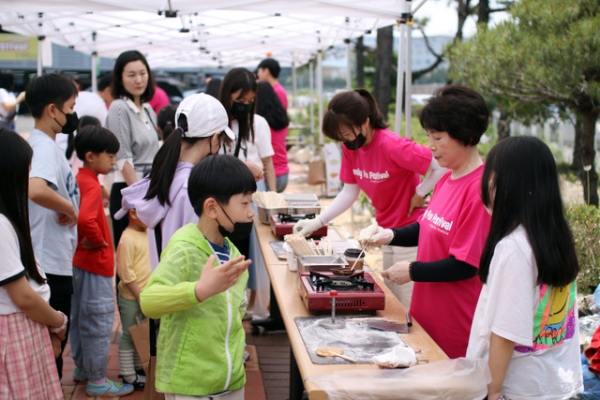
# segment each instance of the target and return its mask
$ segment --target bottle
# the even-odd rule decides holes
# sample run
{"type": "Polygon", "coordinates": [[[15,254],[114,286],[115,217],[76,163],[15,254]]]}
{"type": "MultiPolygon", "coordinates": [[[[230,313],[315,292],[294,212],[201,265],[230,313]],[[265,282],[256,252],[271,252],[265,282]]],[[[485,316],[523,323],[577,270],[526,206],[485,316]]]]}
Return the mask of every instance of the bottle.
{"type": "Polygon", "coordinates": [[[365,257],[365,253],[360,249],[353,248],[345,249],[344,255],[349,267],[352,267],[356,261],[354,269],[362,271],[365,257]],[[360,259],[358,258],[360,254],[360,259]],[[362,251],[362,256],[361,254],[362,251]]]}

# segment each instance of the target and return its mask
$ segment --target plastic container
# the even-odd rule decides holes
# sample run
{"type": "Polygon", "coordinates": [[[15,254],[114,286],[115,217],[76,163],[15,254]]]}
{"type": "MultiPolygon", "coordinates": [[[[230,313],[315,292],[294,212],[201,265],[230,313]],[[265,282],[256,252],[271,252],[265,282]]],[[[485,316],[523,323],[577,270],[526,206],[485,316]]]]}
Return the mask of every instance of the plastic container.
{"type": "Polygon", "coordinates": [[[298,271],[298,263],[297,258],[291,247],[286,243],[283,243],[283,247],[286,252],[286,256],[288,267],[290,271],[294,272],[298,271]]]}
{"type": "Polygon", "coordinates": [[[310,271],[322,272],[325,271],[329,272],[333,268],[342,268],[348,266],[346,261],[340,256],[333,255],[335,256],[311,255],[313,256],[298,256],[298,267],[299,271],[309,272],[310,271]]]}
{"type": "Polygon", "coordinates": [[[362,253],[362,249],[353,248],[345,249],[344,256],[349,266],[352,267],[356,261],[354,269],[358,270],[362,270],[363,268],[365,257],[365,252],[362,253]],[[358,258],[360,254],[360,258],[358,258]]]}

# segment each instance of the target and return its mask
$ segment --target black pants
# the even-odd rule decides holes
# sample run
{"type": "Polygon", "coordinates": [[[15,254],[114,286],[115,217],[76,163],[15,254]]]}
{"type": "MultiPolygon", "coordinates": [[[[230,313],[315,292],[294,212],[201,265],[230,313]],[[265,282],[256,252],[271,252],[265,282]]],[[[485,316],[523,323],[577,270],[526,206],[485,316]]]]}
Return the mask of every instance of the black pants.
{"type": "Polygon", "coordinates": [[[63,276],[48,274],[46,274],[48,284],[51,291],[51,296],[48,304],[55,309],[64,313],[69,319],[69,321],[65,335],[65,339],[61,343],[61,351],[59,355],[56,359],[56,363],[59,379],[62,378],[63,359],[62,354],[67,343],[70,323],[71,303],[71,299],[73,292],[72,276],[63,276]]]}
{"type": "Polygon", "coordinates": [[[123,182],[119,182],[117,183],[113,183],[111,190],[110,197],[110,202],[109,209],[112,221],[112,227],[114,240],[114,244],[115,248],[117,247],[123,232],[128,225],[129,221],[127,215],[120,219],[119,221],[114,218],[115,213],[121,209],[122,197],[121,190],[128,186],[123,182]]]}
{"type": "MultiPolygon", "coordinates": [[[[121,209],[122,201],[122,197],[121,190],[127,187],[127,183],[121,182],[113,183],[111,190],[110,197],[109,211],[111,216],[115,252],[123,232],[129,224],[129,220],[127,215],[117,221],[114,217],[115,213],[121,209]]],[[[120,281],[118,274],[115,274],[115,290],[118,294],[117,288],[120,281]]]]}

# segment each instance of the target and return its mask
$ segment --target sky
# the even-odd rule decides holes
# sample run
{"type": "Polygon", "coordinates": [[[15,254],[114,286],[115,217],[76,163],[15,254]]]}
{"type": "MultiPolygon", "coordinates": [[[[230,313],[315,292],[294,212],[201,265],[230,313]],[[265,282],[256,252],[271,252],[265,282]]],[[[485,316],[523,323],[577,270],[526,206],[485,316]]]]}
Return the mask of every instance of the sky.
{"type": "MultiPolygon", "coordinates": [[[[430,19],[425,31],[429,36],[441,35],[448,36],[454,36],[456,32],[458,21],[456,7],[456,1],[448,0],[427,0],[424,4],[414,15],[417,18],[429,17],[430,19]]],[[[472,36],[476,31],[475,19],[470,17],[465,24],[463,31],[464,37],[472,36]]],[[[507,13],[493,13],[491,17],[492,19],[492,24],[506,18],[507,13]]],[[[414,10],[420,4],[422,0],[412,0],[412,6],[414,10]]]]}

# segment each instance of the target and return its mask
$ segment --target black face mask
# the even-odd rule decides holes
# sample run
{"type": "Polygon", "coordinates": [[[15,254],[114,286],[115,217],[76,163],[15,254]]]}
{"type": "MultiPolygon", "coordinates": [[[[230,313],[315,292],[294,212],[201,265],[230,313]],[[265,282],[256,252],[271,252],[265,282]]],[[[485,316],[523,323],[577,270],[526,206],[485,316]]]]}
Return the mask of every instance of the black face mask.
{"type": "Polygon", "coordinates": [[[216,221],[218,225],[218,228],[219,232],[224,238],[227,237],[234,232],[235,228],[235,225],[226,212],[223,207],[219,203],[219,205],[226,216],[229,220],[234,226],[232,230],[230,231],[223,227],[218,220],[217,218],[216,221]]]}
{"type": "Polygon", "coordinates": [[[226,216],[233,225],[233,229],[230,231],[225,228],[217,221],[219,233],[225,238],[226,237],[233,241],[241,240],[247,238],[250,234],[253,226],[253,222],[238,222],[234,223],[228,215],[222,206],[221,207],[226,216]]]}
{"type": "Polygon", "coordinates": [[[357,135],[356,135],[355,139],[351,141],[344,141],[343,143],[346,147],[347,149],[352,150],[356,150],[362,147],[365,143],[367,139],[361,132],[357,135]]]}
{"type": "Polygon", "coordinates": [[[231,109],[231,113],[237,120],[241,120],[247,118],[248,115],[252,108],[253,104],[254,103],[246,104],[238,102],[233,102],[231,109]]]}
{"type": "MultiPolygon", "coordinates": [[[[218,224],[218,228],[219,232],[223,238],[225,238],[229,236],[229,235],[233,233],[233,231],[231,231],[231,232],[226,229],[217,221],[218,224]]],[[[235,227],[234,225],[234,229],[235,231],[235,227]]]]}
{"type": "Polygon", "coordinates": [[[76,112],[70,113],[69,114],[65,113],[57,107],[58,110],[65,115],[66,119],[66,121],[64,125],[62,125],[54,118],[55,122],[61,126],[61,133],[70,134],[71,134],[77,129],[79,122],[79,120],[76,112]]]}

